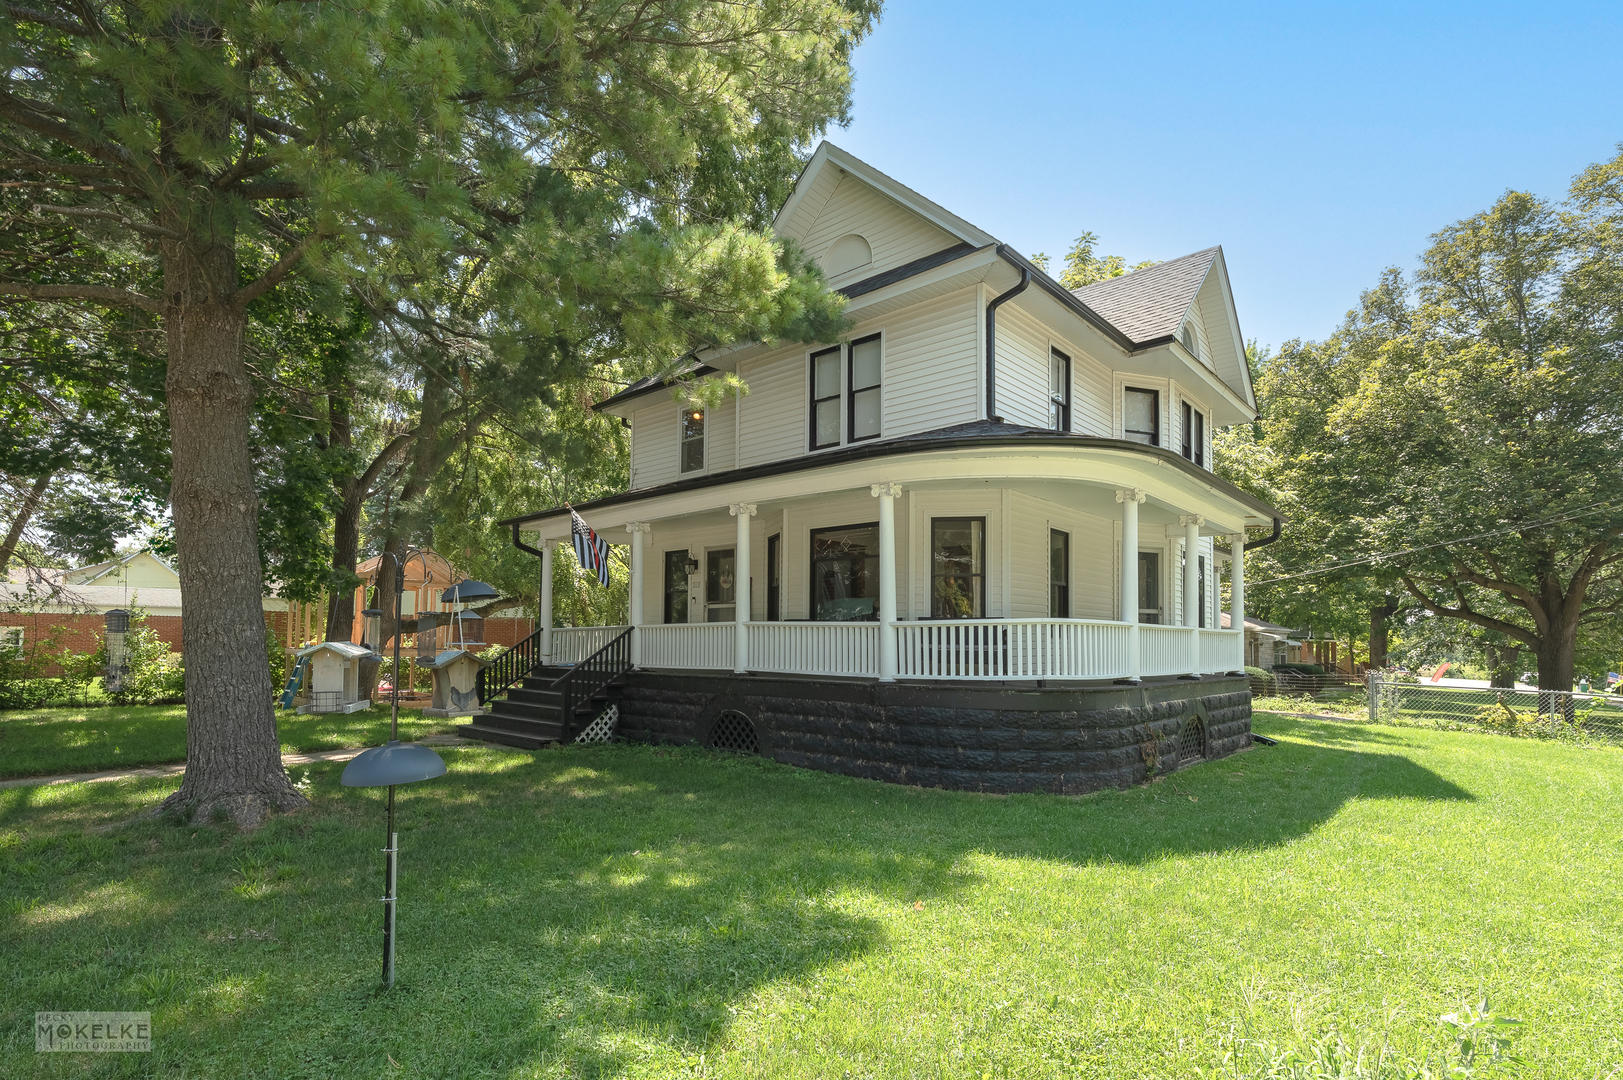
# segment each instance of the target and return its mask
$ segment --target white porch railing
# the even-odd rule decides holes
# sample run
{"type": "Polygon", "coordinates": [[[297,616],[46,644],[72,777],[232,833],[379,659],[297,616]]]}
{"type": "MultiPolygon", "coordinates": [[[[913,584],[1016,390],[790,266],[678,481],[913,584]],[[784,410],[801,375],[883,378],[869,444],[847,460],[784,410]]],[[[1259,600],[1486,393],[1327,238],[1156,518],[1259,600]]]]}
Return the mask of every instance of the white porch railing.
{"type": "Polygon", "coordinates": [[[668,668],[688,670],[732,670],[735,665],[735,627],[733,623],[708,623],[704,624],[661,624],[645,625],[639,628],[641,666],[648,668],[668,668]]]}
{"type": "Polygon", "coordinates": [[[898,623],[898,677],[946,679],[1114,678],[1128,674],[1130,626],[1120,623],[1079,620],[957,620],[898,623]]]}
{"type": "Polygon", "coordinates": [[[850,676],[877,676],[879,662],[880,624],[872,622],[760,622],[748,624],[747,633],[751,670],[771,672],[850,676]]]}
{"type": "Polygon", "coordinates": [[[555,628],[551,631],[552,645],[552,659],[554,663],[579,663],[592,655],[628,628],[621,626],[555,628]]]}
{"type": "MultiPolygon", "coordinates": [[[[1131,676],[1131,625],[1119,622],[1084,620],[992,620],[897,622],[898,678],[975,680],[1066,679],[1117,679],[1131,676]]],[[[746,624],[750,671],[857,677],[878,676],[881,624],[870,622],[757,622],[746,624]]],[[[1240,669],[1242,633],[1145,624],[1138,627],[1140,660],[1138,675],[1149,676],[1217,673],[1240,669]]],[[[659,669],[731,671],[736,663],[734,623],[645,625],[639,629],[642,667],[659,669]]],[[[621,628],[604,628],[604,644],[621,628]]]]}
{"type": "Polygon", "coordinates": [[[1243,631],[1227,630],[1201,630],[1200,637],[1201,674],[1243,670],[1243,631]]]}

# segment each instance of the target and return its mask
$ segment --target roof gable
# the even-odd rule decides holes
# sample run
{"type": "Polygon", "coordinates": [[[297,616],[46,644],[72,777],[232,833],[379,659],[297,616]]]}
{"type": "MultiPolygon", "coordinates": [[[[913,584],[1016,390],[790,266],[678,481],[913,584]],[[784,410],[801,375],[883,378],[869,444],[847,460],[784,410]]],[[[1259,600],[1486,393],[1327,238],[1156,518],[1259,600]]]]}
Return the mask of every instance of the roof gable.
{"type": "Polygon", "coordinates": [[[76,584],[126,585],[130,588],[180,588],[180,580],[177,573],[166,563],[148,551],[138,551],[114,560],[66,571],[63,575],[63,581],[76,584]]]}
{"type": "Polygon", "coordinates": [[[820,145],[802,173],[795,190],[773,222],[778,234],[795,241],[820,265],[835,286],[869,278],[965,244],[977,249],[997,242],[994,237],[826,141],[820,145]],[[864,261],[861,251],[864,242],[871,256],[864,261]]]}

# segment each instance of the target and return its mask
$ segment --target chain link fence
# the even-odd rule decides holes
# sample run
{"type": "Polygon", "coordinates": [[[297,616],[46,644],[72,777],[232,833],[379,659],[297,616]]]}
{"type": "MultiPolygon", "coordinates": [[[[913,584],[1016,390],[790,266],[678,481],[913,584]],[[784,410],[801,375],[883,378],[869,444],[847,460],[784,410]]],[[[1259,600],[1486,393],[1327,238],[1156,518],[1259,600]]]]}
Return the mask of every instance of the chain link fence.
{"type": "Polygon", "coordinates": [[[1413,723],[1452,725],[1526,737],[1564,739],[1569,741],[1623,743],[1623,697],[1559,691],[1434,686],[1409,677],[1371,673],[1368,680],[1369,721],[1398,724],[1413,723]]]}

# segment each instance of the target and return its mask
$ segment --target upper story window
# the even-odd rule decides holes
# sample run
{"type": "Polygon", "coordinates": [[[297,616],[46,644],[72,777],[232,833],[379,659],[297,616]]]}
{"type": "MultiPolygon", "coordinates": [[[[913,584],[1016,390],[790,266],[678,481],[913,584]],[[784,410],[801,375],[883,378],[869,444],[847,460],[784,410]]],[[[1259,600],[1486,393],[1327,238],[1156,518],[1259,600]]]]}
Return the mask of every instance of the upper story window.
{"type": "Polygon", "coordinates": [[[684,408],[681,416],[680,431],[680,453],[681,473],[700,471],[705,468],[705,414],[704,409],[690,406],[684,408]]]}
{"type": "Polygon", "coordinates": [[[1205,423],[1204,413],[1187,401],[1182,404],[1182,439],[1181,452],[1182,456],[1200,466],[1204,467],[1205,423]]]}
{"type": "Polygon", "coordinates": [[[1159,393],[1155,390],[1126,387],[1124,393],[1124,438],[1156,447],[1160,445],[1159,428],[1159,393]]]}
{"type": "Polygon", "coordinates": [[[1071,358],[1057,349],[1051,349],[1050,368],[1050,426],[1056,431],[1069,433],[1071,429],[1071,358]]]}
{"type": "Polygon", "coordinates": [[[878,437],[881,433],[882,395],[882,356],[881,337],[876,334],[854,341],[848,346],[834,346],[814,353],[811,357],[810,445],[815,450],[878,437]]]}

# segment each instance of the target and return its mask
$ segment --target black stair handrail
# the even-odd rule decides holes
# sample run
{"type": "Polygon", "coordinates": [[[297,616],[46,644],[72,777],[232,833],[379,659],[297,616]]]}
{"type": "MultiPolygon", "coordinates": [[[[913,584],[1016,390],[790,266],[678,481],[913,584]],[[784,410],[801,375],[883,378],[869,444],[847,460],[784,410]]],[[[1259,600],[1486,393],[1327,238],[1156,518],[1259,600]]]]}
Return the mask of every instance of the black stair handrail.
{"type": "Polygon", "coordinates": [[[567,743],[574,735],[574,716],[577,703],[583,703],[599,690],[631,668],[630,639],[634,628],[629,628],[552,682],[549,688],[561,693],[560,716],[562,731],[559,741],[567,743]]]}
{"type": "Polygon", "coordinates": [[[526,638],[500,654],[478,672],[477,683],[478,702],[485,705],[531,673],[540,665],[539,644],[543,630],[537,630],[526,638]]]}

